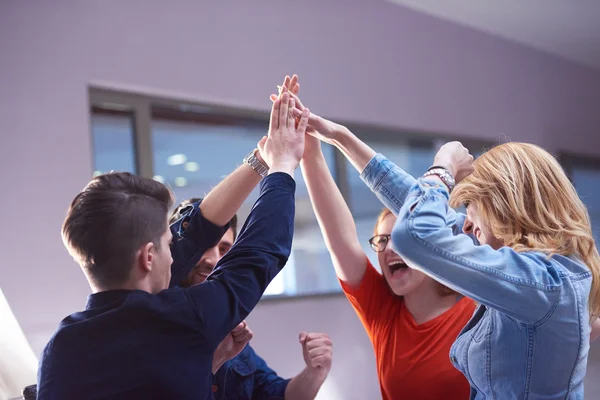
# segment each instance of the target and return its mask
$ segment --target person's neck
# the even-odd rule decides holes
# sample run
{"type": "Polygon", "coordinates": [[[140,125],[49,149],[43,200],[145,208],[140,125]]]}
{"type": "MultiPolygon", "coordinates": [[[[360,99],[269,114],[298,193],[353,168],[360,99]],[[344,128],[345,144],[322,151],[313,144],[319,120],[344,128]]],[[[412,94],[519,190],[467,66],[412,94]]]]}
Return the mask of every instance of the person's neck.
{"type": "Polygon", "coordinates": [[[405,305],[407,309],[413,317],[415,323],[422,324],[432,320],[450,309],[457,301],[457,295],[451,295],[443,296],[438,293],[437,284],[433,282],[433,284],[416,291],[407,295],[403,296],[405,305]]]}
{"type": "Polygon", "coordinates": [[[140,290],[152,293],[150,286],[143,281],[139,282],[128,281],[124,283],[116,285],[98,285],[91,283],[92,292],[96,293],[115,290],[140,290]]]}

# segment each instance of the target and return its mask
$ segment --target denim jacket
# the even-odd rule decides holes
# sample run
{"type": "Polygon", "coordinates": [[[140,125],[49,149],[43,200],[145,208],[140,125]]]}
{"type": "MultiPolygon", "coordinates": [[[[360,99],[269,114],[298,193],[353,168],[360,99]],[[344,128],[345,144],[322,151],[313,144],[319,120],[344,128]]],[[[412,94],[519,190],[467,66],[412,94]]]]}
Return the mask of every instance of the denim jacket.
{"type": "Polygon", "coordinates": [[[445,186],[426,178],[416,180],[378,153],[370,162],[360,176],[379,198],[398,218],[391,235],[394,247],[410,266],[424,272],[445,285],[480,303],[472,319],[462,330],[451,349],[450,356],[452,364],[465,375],[471,386],[471,399],[583,399],[583,382],[586,371],[590,331],[588,301],[592,279],[590,270],[579,260],[558,255],[550,256],[537,252],[517,252],[506,246],[497,251],[486,245],[478,246],[475,239],[461,232],[465,216],[454,211],[448,204],[449,194],[445,186]]]}
{"type": "Polygon", "coordinates": [[[225,399],[248,400],[283,400],[285,397],[285,391],[290,380],[279,377],[275,371],[271,369],[263,359],[257,355],[249,344],[236,357],[224,363],[213,377],[213,399],[218,400],[225,399]]]}

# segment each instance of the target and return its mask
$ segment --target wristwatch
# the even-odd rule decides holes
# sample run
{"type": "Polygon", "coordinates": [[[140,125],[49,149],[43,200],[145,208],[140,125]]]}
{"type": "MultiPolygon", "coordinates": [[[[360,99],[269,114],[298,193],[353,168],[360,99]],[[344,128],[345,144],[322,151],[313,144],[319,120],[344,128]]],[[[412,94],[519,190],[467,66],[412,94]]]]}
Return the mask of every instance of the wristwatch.
{"type": "Polygon", "coordinates": [[[270,169],[262,163],[256,156],[255,154],[258,149],[255,149],[249,153],[243,160],[244,163],[247,164],[262,177],[266,177],[270,169]]]}
{"type": "Polygon", "coordinates": [[[424,177],[430,176],[434,175],[439,177],[448,188],[451,193],[455,186],[455,180],[452,174],[444,167],[434,166],[427,171],[423,176],[424,177]]]}

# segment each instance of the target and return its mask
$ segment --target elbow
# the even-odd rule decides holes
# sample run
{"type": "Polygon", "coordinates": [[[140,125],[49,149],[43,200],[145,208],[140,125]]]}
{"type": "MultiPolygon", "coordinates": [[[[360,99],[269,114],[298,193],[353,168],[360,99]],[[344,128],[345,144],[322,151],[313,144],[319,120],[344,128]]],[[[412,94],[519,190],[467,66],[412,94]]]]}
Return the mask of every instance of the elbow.
{"type": "Polygon", "coordinates": [[[406,259],[411,259],[415,249],[415,239],[413,235],[409,213],[406,215],[399,215],[391,233],[391,239],[394,250],[401,256],[406,259]]]}
{"type": "Polygon", "coordinates": [[[435,243],[435,234],[436,228],[432,226],[421,216],[415,216],[409,212],[405,213],[401,212],[392,231],[391,236],[393,248],[405,261],[420,265],[423,260],[430,258],[429,253],[431,248],[435,243]]]}
{"type": "Polygon", "coordinates": [[[411,199],[407,198],[406,202],[400,211],[391,234],[391,239],[394,249],[406,262],[410,262],[418,264],[424,259],[431,258],[428,254],[440,239],[438,234],[440,229],[444,227],[444,220],[439,214],[438,210],[431,210],[430,203],[424,203],[422,196],[411,199]]]}

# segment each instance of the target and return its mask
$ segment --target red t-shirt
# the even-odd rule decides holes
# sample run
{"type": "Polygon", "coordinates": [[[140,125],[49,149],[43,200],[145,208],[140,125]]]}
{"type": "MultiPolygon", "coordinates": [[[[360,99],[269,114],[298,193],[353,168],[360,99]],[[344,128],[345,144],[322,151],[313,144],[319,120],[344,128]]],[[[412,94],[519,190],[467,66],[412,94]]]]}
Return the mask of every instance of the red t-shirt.
{"type": "Polygon", "coordinates": [[[450,348],[461,330],[473,315],[475,308],[474,301],[463,297],[450,309],[441,315],[418,326],[406,308],[403,300],[391,292],[384,278],[369,262],[365,273],[358,287],[353,288],[341,282],[343,290],[360,318],[374,347],[379,381],[384,400],[408,399],[429,400],[463,400],[469,398],[470,389],[467,380],[451,363],[449,357],[450,348]]]}

